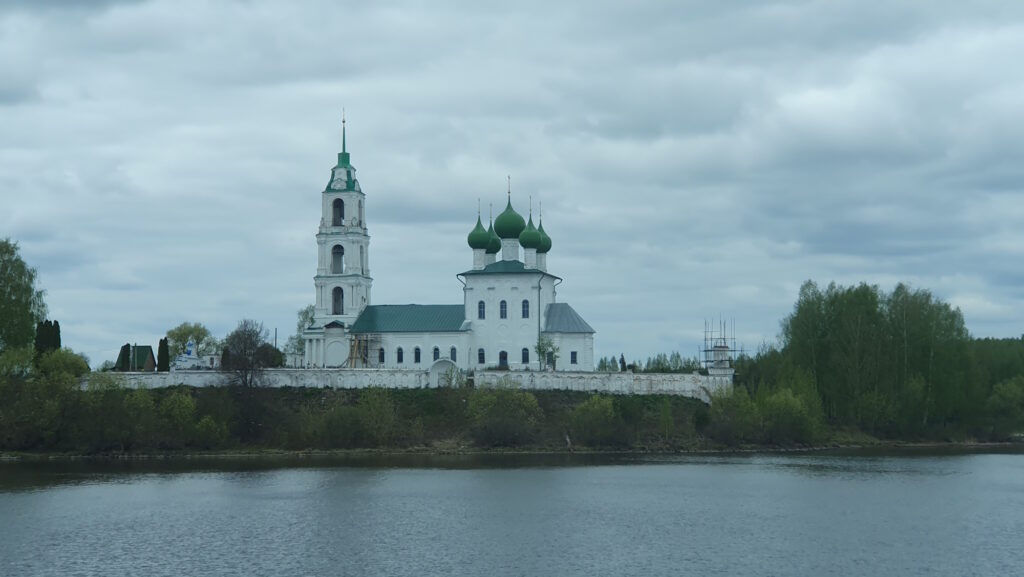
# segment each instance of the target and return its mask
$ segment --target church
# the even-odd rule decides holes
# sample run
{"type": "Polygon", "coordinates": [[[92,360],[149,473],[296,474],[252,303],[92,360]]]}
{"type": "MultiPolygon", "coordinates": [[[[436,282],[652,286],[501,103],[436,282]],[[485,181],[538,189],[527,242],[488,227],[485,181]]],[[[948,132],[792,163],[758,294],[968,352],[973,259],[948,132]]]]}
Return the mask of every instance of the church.
{"type": "Polygon", "coordinates": [[[372,279],[369,275],[369,236],[365,216],[366,200],[347,152],[344,119],[342,123],[342,149],[321,197],[322,218],[316,236],[318,259],[314,281],[316,294],[314,319],[302,335],[304,343],[303,363],[307,367],[370,368],[426,370],[455,367],[463,370],[502,369],[513,370],[594,371],[593,329],[569,304],[558,302],[556,288],[563,280],[547,271],[547,257],[553,245],[540,218],[535,226],[530,213],[528,221],[513,209],[509,190],[506,208],[485,229],[479,216],[466,240],[472,252],[472,268],[457,275],[463,290],[463,304],[372,305],[371,300],[372,279]],[[558,349],[555,358],[542,359],[536,354],[537,342],[543,336],[558,349]]]}

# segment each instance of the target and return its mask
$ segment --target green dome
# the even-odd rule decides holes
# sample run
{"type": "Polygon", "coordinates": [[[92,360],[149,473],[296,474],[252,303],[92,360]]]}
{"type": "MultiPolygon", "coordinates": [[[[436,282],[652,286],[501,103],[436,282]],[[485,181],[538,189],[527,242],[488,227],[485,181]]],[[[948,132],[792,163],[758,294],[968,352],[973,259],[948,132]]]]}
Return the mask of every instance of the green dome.
{"type": "Polygon", "coordinates": [[[551,239],[544,230],[542,221],[540,221],[540,225],[537,230],[541,237],[541,241],[537,248],[537,252],[540,254],[545,254],[550,251],[552,245],[552,241],[551,239]]]}
{"type": "Polygon", "coordinates": [[[486,254],[497,254],[501,249],[501,241],[494,229],[493,222],[487,232],[489,235],[489,242],[486,248],[486,254]]]}
{"type": "Polygon", "coordinates": [[[526,222],[512,207],[509,199],[506,209],[494,220],[494,230],[501,239],[517,239],[526,227],[526,222]]]}
{"type": "Polygon", "coordinates": [[[479,216],[476,224],[472,231],[468,234],[467,241],[469,245],[472,249],[486,249],[490,242],[491,235],[487,230],[483,228],[479,216]]]}
{"type": "Polygon", "coordinates": [[[538,230],[533,224],[531,215],[528,223],[523,231],[519,236],[520,245],[524,248],[535,249],[539,248],[543,240],[542,236],[538,230]]]}

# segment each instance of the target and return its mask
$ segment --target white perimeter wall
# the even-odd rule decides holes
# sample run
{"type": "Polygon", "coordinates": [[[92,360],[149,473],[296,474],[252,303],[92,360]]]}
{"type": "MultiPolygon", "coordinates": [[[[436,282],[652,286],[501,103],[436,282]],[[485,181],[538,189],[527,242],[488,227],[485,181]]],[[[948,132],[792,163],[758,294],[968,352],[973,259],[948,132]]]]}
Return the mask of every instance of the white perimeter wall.
{"type": "MultiPolygon", "coordinates": [[[[731,386],[732,378],[707,376],[696,374],[677,374],[513,371],[476,371],[474,379],[476,387],[497,387],[509,383],[518,388],[529,390],[566,390],[620,394],[673,394],[693,397],[709,402],[708,392],[731,386]]],[[[347,388],[358,389],[376,386],[388,388],[421,388],[438,386],[438,378],[449,365],[441,362],[436,370],[370,369],[272,369],[264,371],[262,385],[269,387],[347,388]]],[[[197,387],[222,386],[227,384],[228,374],[215,371],[176,371],[167,373],[123,373],[125,385],[131,388],[159,388],[178,385],[197,387]]]]}

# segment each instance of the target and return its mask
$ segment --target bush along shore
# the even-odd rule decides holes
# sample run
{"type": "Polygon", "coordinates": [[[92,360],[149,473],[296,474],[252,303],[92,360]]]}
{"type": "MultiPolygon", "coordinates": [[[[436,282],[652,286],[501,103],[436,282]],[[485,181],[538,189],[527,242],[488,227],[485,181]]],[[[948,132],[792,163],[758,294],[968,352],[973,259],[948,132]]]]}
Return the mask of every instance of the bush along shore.
{"type": "MultiPolygon", "coordinates": [[[[7,379],[3,397],[14,401],[5,405],[0,423],[0,451],[15,453],[97,455],[139,455],[167,453],[334,450],[366,450],[450,452],[501,450],[538,451],[604,450],[650,452],[796,448],[816,446],[877,444],[881,441],[855,430],[829,428],[819,412],[809,411],[800,396],[789,389],[752,399],[742,388],[716,397],[710,406],[696,399],[670,395],[618,395],[563,391],[525,391],[509,387],[479,388],[460,386],[431,389],[365,389],[222,387],[205,388],[125,389],[114,374],[93,374],[88,389],[79,389],[74,378],[55,379],[51,371],[48,387],[24,382],[20,391],[7,379]]],[[[47,359],[39,366],[52,370],[59,359],[47,359]]]]}

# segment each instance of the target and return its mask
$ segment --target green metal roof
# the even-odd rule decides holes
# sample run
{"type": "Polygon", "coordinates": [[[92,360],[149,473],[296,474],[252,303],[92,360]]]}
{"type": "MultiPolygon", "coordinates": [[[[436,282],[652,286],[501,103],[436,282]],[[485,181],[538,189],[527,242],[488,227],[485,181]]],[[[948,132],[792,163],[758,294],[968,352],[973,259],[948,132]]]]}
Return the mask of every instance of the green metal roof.
{"type": "Polygon", "coordinates": [[[480,217],[478,215],[478,220],[475,227],[472,230],[467,237],[467,241],[470,247],[474,249],[487,249],[491,239],[491,235],[487,230],[483,228],[480,217]]]}
{"type": "Polygon", "coordinates": [[[464,305],[412,305],[375,305],[367,306],[351,326],[348,332],[356,334],[402,332],[460,332],[465,319],[464,305]]]}
{"type": "Polygon", "coordinates": [[[541,270],[532,268],[526,268],[522,262],[517,260],[499,260],[479,270],[470,270],[459,274],[462,275],[499,274],[534,274],[538,273],[557,278],[561,278],[541,270]]]}
{"type": "Polygon", "coordinates": [[[544,332],[563,333],[593,333],[597,332],[567,303],[552,303],[547,306],[544,332]]]}
{"type": "Polygon", "coordinates": [[[131,354],[126,355],[121,351],[115,364],[115,367],[119,368],[123,366],[128,366],[130,370],[144,370],[148,361],[152,359],[155,366],[156,360],[153,349],[150,345],[139,345],[134,347],[134,361],[132,363],[131,354]]]}
{"type": "Polygon", "coordinates": [[[531,214],[526,227],[519,236],[520,245],[524,248],[529,248],[536,249],[540,247],[544,238],[533,223],[531,214]]]}
{"type": "Polygon", "coordinates": [[[526,227],[526,221],[511,207],[510,196],[505,210],[494,220],[494,229],[498,236],[503,239],[517,239],[526,227]]]}

